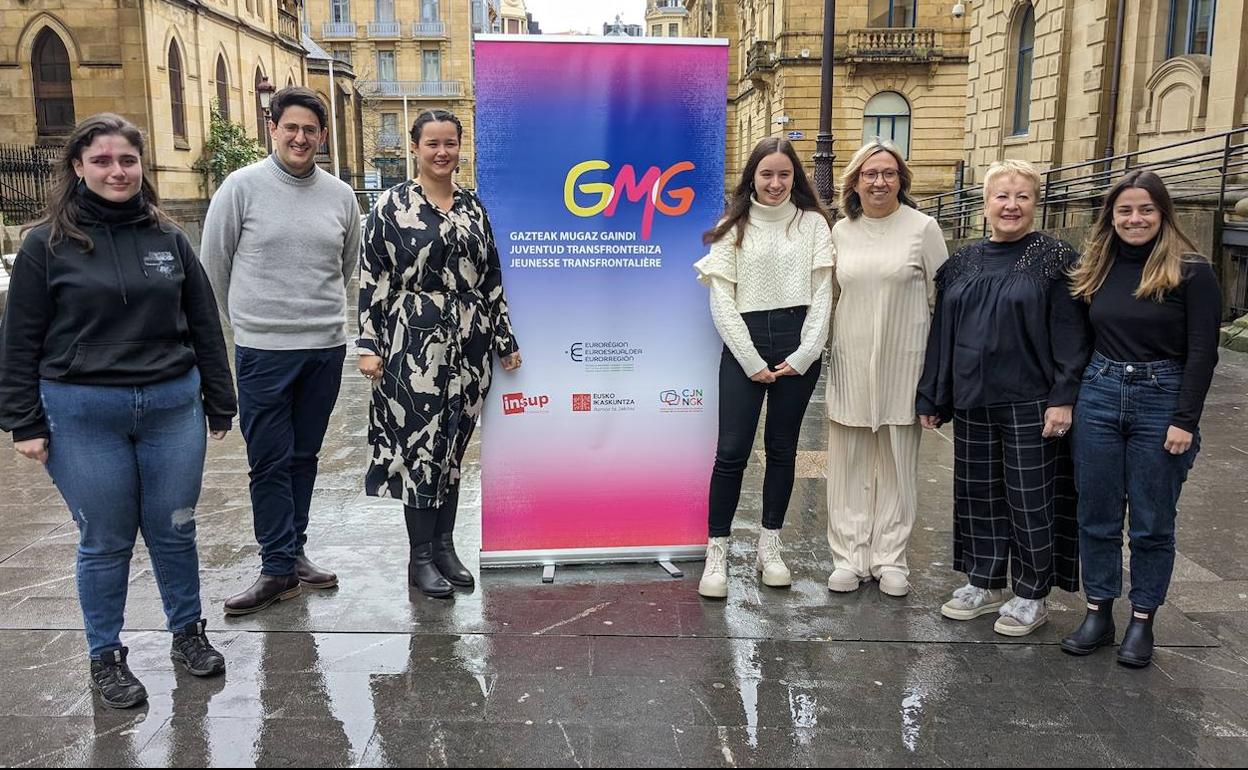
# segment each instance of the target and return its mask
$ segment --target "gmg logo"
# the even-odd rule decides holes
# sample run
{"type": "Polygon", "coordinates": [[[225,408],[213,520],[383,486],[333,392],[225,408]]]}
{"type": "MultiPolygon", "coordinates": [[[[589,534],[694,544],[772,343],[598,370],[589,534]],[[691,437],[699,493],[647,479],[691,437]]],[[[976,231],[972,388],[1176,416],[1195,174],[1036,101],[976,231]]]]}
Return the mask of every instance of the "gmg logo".
{"type": "Polygon", "coordinates": [[[664,170],[652,165],[638,181],[633,165],[627,164],[621,167],[613,182],[597,181],[580,182],[581,177],[590,172],[610,170],[610,164],[603,160],[587,160],[572,167],[565,178],[564,197],[566,208],[576,216],[588,218],[603,214],[608,217],[613,217],[623,196],[633,203],[644,201],[641,235],[643,240],[649,239],[656,210],[667,216],[681,216],[688,212],[695,198],[694,190],[688,186],[668,190],[667,185],[680,173],[695,169],[695,164],[689,161],[681,161],[664,170]],[[587,205],[581,205],[576,198],[577,193],[597,196],[597,200],[587,205]],[[664,193],[674,202],[664,201],[664,193]]]}

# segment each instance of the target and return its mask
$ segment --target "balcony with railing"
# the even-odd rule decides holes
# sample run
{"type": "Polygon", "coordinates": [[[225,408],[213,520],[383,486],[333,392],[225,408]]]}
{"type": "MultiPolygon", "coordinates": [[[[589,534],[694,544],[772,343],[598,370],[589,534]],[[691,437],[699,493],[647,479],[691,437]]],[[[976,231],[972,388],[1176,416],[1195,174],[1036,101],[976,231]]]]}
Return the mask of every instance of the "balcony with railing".
{"type": "Polygon", "coordinates": [[[289,42],[298,43],[300,39],[300,26],[298,16],[295,14],[285,10],[279,9],[277,13],[278,19],[278,31],[279,37],[289,42]]]}
{"type": "Polygon", "coordinates": [[[359,81],[357,85],[362,95],[373,98],[439,98],[458,97],[463,94],[463,81],[371,80],[359,81]]]}
{"type": "Polygon", "coordinates": [[[398,132],[390,131],[382,131],[378,134],[377,143],[377,149],[384,150],[396,150],[402,147],[402,137],[398,132]]]}
{"type": "Polygon", "coordinates": [[[397,39],[402,37],[402,26],[401,22],[395,21],[376,21],[370,22],[366,25],[367,36],[371,39],[397,39]]]}
{"type": "Polygon", "coordinates": [[[776,54],[776,45],[774,41],[755,41],[747,52],[746,67],[746,77],[753,81],[767,80],[775,68],[776,54]]]}
{"type": "Polygon", "coordinates": [[[414,39],[443,38],[447,37],[446,24],[441,21],[435,21],[431,22],[412,22],[411,34],[414,39]]]}
{"type": "Polygon", "coordinates": [[[324,22],[322,25],[322,39],[355,39],[357,35],[357,25],[353,22],[348,21],[346,22],[324,22]]]}
{"type": "Polygon", "coordinates": [[[938,30],[930,28],[904,28],[872,28],[852,29],[848,31],[847,59],[858,61],[886,61],[890,62],[905,61],[925,62],[934,57],[942,57],[942,36],[938,30]]]}

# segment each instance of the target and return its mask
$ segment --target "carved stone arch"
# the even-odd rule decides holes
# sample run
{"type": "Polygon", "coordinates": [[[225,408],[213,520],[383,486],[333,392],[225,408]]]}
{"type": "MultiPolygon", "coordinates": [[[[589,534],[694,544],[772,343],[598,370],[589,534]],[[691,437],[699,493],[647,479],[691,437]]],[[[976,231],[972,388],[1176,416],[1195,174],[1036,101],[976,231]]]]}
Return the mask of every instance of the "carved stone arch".
{"type": "Polygon", "coordinates": [[[1203,131],[1206,123],[1210,83],[1211,57],[1204,55],[1186,55],[1167,60],[1146,80],[1145,89],[1146,95],[1140,130],[1141,135],[1186,133],[1203,131]]]}
{"type": "Polygon", "coordinates": [[[65,46],[72,66],[77,68],[83,59],[81,48],[77,39],[70,27],[54,14],[45,11],[34,16],[27,22],[19,36],[14,57],[16,61],[29,62],[32,53],[35,40],[45,27],[50,28],[58,35],[65,46]]]}
{"type": "MultiPolygon", "coordinates": [[[[184,77],[189,80],[197,80],[199,76],[199,56],[191,54],[197,50],[188,45],[182,33],[175,24],[169,24],[164,37],[164,42],[157,61],[158,69],[164,70],[171,43],[176,41],[182,61],[184,77]]],[[[215,58],[212,63],[215,67],[215,58]]]]}

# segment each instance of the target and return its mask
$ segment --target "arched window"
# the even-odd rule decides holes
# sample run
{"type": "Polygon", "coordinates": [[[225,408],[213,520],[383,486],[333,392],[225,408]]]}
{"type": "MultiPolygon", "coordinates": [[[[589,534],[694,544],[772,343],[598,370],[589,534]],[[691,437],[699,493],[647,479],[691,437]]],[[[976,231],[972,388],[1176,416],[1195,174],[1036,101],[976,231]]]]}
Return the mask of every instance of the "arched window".
{"type": "Polygon", "coordinates": [[[1195,54],[1212,55],[1213,29],[1216,0],[1171,0],[1170,17],[1168,36],[1168,58],[1182,55],[1195,54]]]}
{"type": "Polygon", "coordinates": [[[1030,98],[1034,56],[1035,19],[1033,6],[1028,5],[1018,23],[1015,36],[1016,50],[1013,72],[1013,83],[1011,127],[1011,134],[1018,135],[1028,134],[1030,122],[1030,98]]]}
{"type": "Polygon", "coordinates": [[[230,119],[229,84],[228,75],[228,70],[223,55],[219,55],[216,66],[216,87],[217,109],[220,116],[227,121],[230,119]]]}
{"type": "Polygon", "coordinates": [[[62,137],[72,133],[75,123],[71,65],[66,48],[60,37],[48,27],[39,32],[33,47],[32,58],[33,86],[38,137],[62,137]]]}
{"type": "Polygon", "coordinates": [[[170,42],[167,63],[167,68],[169,80],[170,100],[173,133],[176,139],[187,141],[187,131],[184,92],[182,58],[176,40],[170,42]]]}
{"type": "Polygon", "coordinates": [[[878,93],[868,101],[864,113],[863,144],[877,138],[893,142],[901,151],[904,157],[909,157],[909,145],[911,129],[911,113],[909,104],[902,95],[891,91],[878,93]]]}
{"type": "MultiPolygon", "coordinates": [[[[257,132],[256,138],[262,146],[265,144],[267,128],[265,118],[264,109],[260,97],[260,91],[257,89],[255,93],[255,108],[257,132]]],[[[258,86],[265,77],[261,69],[258,67],[255,73],[255,85],[258,86]]]]}

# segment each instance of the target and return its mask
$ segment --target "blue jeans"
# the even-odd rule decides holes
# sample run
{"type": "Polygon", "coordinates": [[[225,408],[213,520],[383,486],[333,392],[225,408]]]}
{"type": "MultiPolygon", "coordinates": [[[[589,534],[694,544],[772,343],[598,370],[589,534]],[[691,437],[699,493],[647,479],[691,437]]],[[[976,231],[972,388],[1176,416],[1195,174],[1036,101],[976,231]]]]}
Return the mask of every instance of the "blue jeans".
{"type": "Polygon", "coordinates": [[[262,350],[236,346],[240,428],[246,442],[250,471],[250,486],[255,534],[261,549],[263,575],[287,575],[295,573],[297,556],[303,553],[313,492],[318,468],[318,455],[340,390],[346,346],[314,350],[262,350]]]}
{"type": "Polygon", "coordinates": [[[138,532],[142,531],[170,630],[176,632],[201,619],[195,513],[201,490],[206,444],[206,427],[197,368],[177,378],[148,386],[99,386],[40,381],[40,391],[50,431],[47,469],[81,531],[77,557],[77,584],[91,658],[119,648],[132,552],[138,532]]]}
{"type": "Polygon", "coordinates": [[[1199,431],[1187,453],[1177,456],[1166,451],[1164,445],[1173,414],[1176,410],[1184,366],[1176,361],[1141,363],[1112,362],[1097,352],[1084,372],[1072,434],[1079,496],[1078,513],[1084,590],[1089,599],[1113,599],[1122,595],[1122,529],[1129,508],[1129,521],[1131,589],[1129,599],[1134,607],[1152,611],[1164,603],[1173,570],[1177,505],[1181,490],[1199,450],[1199,431]]]}

